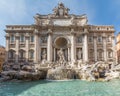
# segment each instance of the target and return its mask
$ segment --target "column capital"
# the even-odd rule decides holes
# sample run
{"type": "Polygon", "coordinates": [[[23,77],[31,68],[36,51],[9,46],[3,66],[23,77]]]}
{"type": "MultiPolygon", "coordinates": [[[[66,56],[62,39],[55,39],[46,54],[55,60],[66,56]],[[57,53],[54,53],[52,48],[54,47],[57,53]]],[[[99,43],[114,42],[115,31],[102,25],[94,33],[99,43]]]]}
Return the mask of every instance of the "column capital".
{"type": "Polygon", "coordinates": [[[47,34],[51,35],[53,33],[52,29],[49,28],[47,34]]]}
{"type": "Polygon", "coordinates": [[[75,30],[74,32],[74,28],[71,28],[71,35],[76,35],[75,30]]]}
{"type": "Polygon", "coordinates": [[[5,36],[6,40],[10,39],[10,36],[5,36]]]}
{"type": "Polygon", "coordinates": [[[84,33],[83,36],[87,36],[88,34],[89,33],[84,33]]]}
{"type": "Polygon", "coordinates": [[[34,32],[35,35],[38,35],[39,33],[38,29],[35,29],[34,32]]]}
{"type": "Polygon", "coordinates": [[[25,37],[28,38],[29,38],[30,34],[29,36],[29,33],[26,33],[25,37]]]}
{"type": "Polygon", "coordinates": [[[15,37],[18,38],[20,37],[19,33],[16,33],[15,37]]]}
{"type": "Polygon", "coordinates": [[[90,33],[89,32],[87,28],[84,28],[84,29],[83,33],[86,34],[90,33]]]}

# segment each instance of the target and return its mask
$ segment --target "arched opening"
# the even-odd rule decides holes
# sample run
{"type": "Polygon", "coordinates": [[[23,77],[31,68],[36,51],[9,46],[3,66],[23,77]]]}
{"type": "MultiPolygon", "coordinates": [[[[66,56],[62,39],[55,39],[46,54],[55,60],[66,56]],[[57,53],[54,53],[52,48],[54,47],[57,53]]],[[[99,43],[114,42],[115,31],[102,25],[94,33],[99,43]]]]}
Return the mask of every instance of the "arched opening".
{"type": "Polygon", "coordinates": [[[60,37],[56,39],[55,44],[58,48],[62,48],[62,49],[67,47],[68,42],[67,42],[66,38],[62,37],[60,37]]]}
{"type": "Polygon", "coordinates": [[[29,50],[29,59],[34,59],[34,50],[29,50]]]}
{"type": "Polygon", "coordinates": [[[113,52],[110,48],[108,51],[108,58],[112,58],[113,56],[113,52]]]}
{"type": "Polygon", "coordinates": [[[62,50],[63,56],[66,61],[70,58],[69,57],[68,55],[69,53],[68,50],[69,52],[68,47],[68,43],[69,43],[68,39],[65,39],[67,38],[60,36],[62,37],[57,37],[54,42],[55,47],[54,48],[54,61],[58,60],[57,61],[59,60],[59,54],[58,54],[60,50],[62,50]]]}
{"type": "Polygon", "coordinates": [[[102,49],[98,49],[97,53],[98,61],[102,61],[103,59],[103,50],[102,49]]]}

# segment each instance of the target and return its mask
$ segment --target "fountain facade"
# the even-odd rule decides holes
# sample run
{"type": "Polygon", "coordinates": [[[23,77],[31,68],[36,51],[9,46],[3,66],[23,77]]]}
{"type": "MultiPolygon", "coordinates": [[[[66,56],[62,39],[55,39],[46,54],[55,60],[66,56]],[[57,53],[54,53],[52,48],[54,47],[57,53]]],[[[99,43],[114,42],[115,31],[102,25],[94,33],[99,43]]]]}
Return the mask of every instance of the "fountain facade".
{"type": "MultiPolygon", "coordinates": [[[[119,66],[117,70],[116,63],[115,60],[114,35],[114,31],[115,31],[113,26],[101,26],[91,25],[87,24],[88,20],[86,15],[77,15],[69,14],[69,8],[66,8],[63,3],[59,3],[58,6],[53,9],[53,14],[43,15],[38,14],[34,15],[35,23],[31,25],[24,25],[18,26],[20,25],[13,26],[15,25],[8,25],[5,31],[6,31],[6,61],[4,65],[3,64],[3,69],[2,76],[6,76],[6,78],[16,78],[20,76],[26,77],[32,80],[31,78],[38,77],[37,79],[44,78],[57,80],[68,79],[73,79],[75,78],[85,80],[93,80],[93,81],[99,78],[106,78],[108,79],[105,80],[111,79],[106,77],[110,76],[109,75],[109,74],[116,74],[117,78],[119,74],[119,66]],[[110,65],[115,65],[111,68],[110,69],[110,65]],[[118,73],[115,72],[117,71],[118,73]]],[[[110,77],[112,78],[114,76],[113,75],[110,77]]]]}

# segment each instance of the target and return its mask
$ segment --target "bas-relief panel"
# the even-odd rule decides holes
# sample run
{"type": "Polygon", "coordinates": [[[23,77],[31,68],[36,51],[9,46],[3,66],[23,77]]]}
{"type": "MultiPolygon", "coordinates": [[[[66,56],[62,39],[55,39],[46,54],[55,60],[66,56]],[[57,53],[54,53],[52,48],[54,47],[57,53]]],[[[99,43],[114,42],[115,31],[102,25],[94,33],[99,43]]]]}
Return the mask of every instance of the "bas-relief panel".
{"type": "Polygon", "coordinates": [[[72,24],[70,20],[67,20],[62,19],[58,20],[54,20],[54,25],[64,26],[68,26],[72,24]]]}
{"type": "Polygon", "coordinates": [[[55,34],[56,35],[60,35],[64,36],[67,35],[65,36],[70,35],[70,32],[66,31],[64,31],[64,32],[63,31],[59,32],[54,32],[53,36],[55,34]]]}
{"type": "Polygon", "coordinates": [[[69,26],[76,23],[77,25],[82,26],[86,25],[87,23],[87,19],[71,19],[73,18],[67,20],[65,19],[54,20],[53,23],[54,25],[63,26],[69,26]]]}

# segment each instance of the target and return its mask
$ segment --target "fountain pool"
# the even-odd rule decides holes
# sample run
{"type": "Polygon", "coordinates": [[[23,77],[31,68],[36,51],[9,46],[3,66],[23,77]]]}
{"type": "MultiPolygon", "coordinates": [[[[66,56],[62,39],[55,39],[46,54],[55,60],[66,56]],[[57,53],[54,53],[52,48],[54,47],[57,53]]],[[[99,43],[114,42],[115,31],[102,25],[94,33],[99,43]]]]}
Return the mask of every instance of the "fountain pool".
{"type": "Polygon", "coordinates": [[[109,82],[90,82],[78,80],[75,80],[71,81],[41,81],[25,82],[4,82],[0,83],[0,96],[120,96],[120,80],[113,80],[109,82]]]}

